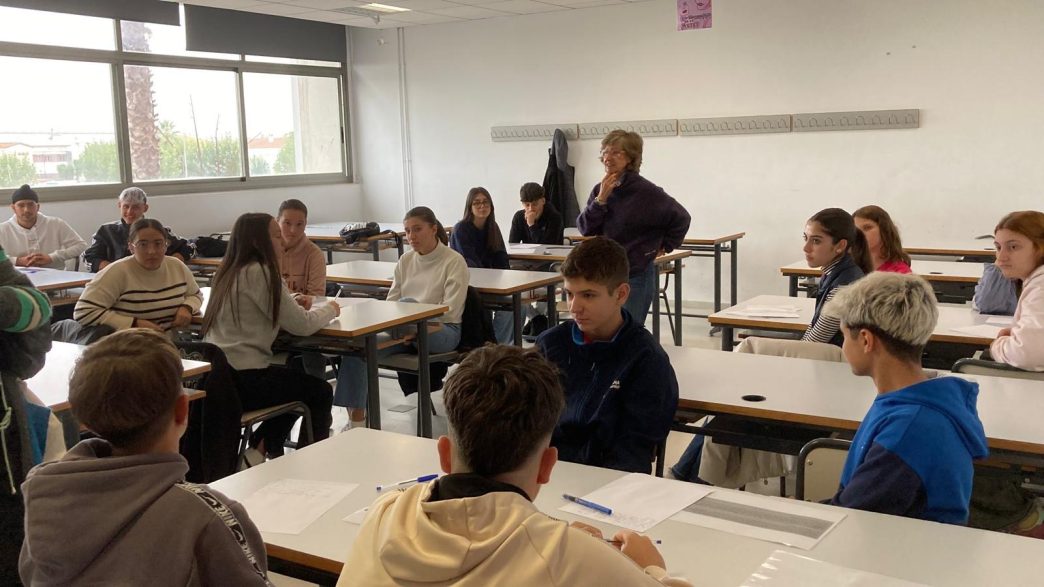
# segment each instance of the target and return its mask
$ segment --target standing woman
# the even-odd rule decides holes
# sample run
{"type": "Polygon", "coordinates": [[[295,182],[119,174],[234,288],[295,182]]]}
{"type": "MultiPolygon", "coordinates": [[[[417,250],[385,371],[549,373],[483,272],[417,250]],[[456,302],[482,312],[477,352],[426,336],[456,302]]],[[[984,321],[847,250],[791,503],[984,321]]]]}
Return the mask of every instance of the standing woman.
{"type": "MultiPolygon", "coordinates": [[[[463,257],[468,267],[502,269],[510,269],[502,233],[495,219],[493,202],[489,192],[483,187],[475,187],[468,191],[463,219],[454,226],[450,240],[450,247],[463,257]]],[[[493,326],[498,343],[509,344],[513,341],[514,333],[513,313],[508,311],[495,311],[493,317],[493,326]]]]}
{"type": "MultiPolygon", "coordinates": [[[[448,239],[444,228],[429,208],[421,206],[411,209],[404,218],[404,230],[411,249],[400,257],[393,275],[393,282],[387,297],[389,301],[441,304],[449,307],[449,311],[437,319],[442,327],[429,333],[428,346],[430,354],[454,351],[460,343],[462,318],[469,280],[468,267],[462,256],[447,246],[448,239]]],[[[333,404],[347,408],[349,415],[349,423],[345,428],[365,426],[367,396],[366,363],[359,357],[344,357],[341,362],[333,404]]],[[[402,343],[378,350],[378,357],[412,351],[412,344],[402,343]]]]}
{"type": "Polygon", "coordinates": [[[1011,328],[1002,329],[990,348],[990,354],[993,360],[1003,362],[1029,371],[1044,371],[1044,213],[1037,211],[1019,211],[1007,215],[998,224],[995,230],[996,264],[1008,279],[1017,280],[1017,289],[1021,289],[1011,328]]]}
{"type": "Polygon", "coordinates": [[[903,249],[899,232],[887,211],[877,205],[869,205],[857,209],[853,215],[857,228],[863,233],[874,271],[891,272],[906,274],[911,274],[911,258],[903,249]]]}
{"type": "Polygon", "coordinates": [[[194,277],[183,262],[166,254],[169,245],[168,232],[158,219],[140,218],[130,226],[127,244],[131,254],[106,265],[86,287],[74,308],[73,317],[84,328],[107,326],[117,330],[139,327],[162,331],[188,326],[193,314],[198,313],[202,303],[202,296],[194,277]]]}
{"type": "Polygon", "coordinates": [[[838,288],[852,283],[873,270],[865,237],[856,226],[852,216],[840,208],[828,208],[817,213],[807,221],[804,232],[804,252],[808,266],[823,268],[812,321],[802,337],[803,341],[827,343],[842,346],[843,339],[838,318],[821,315],[822,308],[836,293],[838,288]]]}
{"type": "Polygon", "coordinates": [[[681,245],[689,228],[690,216],[684,207],[658,186],[639,175],[642,159],[643,139],[636,133],[616,129],[604,137],[601,144],[600,160],[605,167],[605,175],[601,182],[593,188],[587,204],[577,219],[577,226],[583,236],[603,235],[621,244],[628,251],[630,295],[624,306],[638,324],[643,324],[658,288],[658,277],[654,261],[659,254],[672,251],[681,245]]]}
{"type": "MultiPolygon", "coordinates": [[[[204,340],[221,348],[233,370],[243,411],[254,410],[292,401],[303,401],[311,413],[312,437],[316,441],[328,438],[331,421],[331,389],[328,383],[318,378],[280,366],[270,365],[272,354],[271,346],[280,329],[299,336],[311,335],[327,324],[341,312],[336,302],[311,307],[312,298],[308,296],[293,297],[281,277],[276,251],[283,246],[280,229],[272,216],[265,213],[248,213],[240,216],[234,225],[224,260],[215,275],[202,328],[204,340]]],[[[296,416],[289,414],[262,423],[250,442],[251,447],[271,457],[280,456],[296,416]]]]}

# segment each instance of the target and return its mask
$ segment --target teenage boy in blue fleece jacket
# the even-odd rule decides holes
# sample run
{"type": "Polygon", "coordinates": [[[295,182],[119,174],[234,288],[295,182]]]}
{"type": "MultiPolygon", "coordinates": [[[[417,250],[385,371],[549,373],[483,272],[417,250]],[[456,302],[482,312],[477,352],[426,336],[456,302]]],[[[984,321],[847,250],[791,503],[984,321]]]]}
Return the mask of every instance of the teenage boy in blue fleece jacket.
{"type": "Polygon", "coordinates": [[[855,375],[871,375],[879,393],[856,433],[842,473],[839,492],[829,501],[834,505],[955,524],[967,524],[973,477],[973,460],[988,456],[985,434],[976,410],[978,384],[956,377],[927,378],[920,364],[921,353],[939,318],[934,295],[928,283],[917,276],[876,272],[839,291],[824,311],[839,319],[844,337],[843,351],[855,375]]]}
{"type": "Polygon", "coordinates": [[[560,268],[573,319],[544,332],[537,340],[538,350],[561,370],[566,397],[566,408],[553,434],[552,443],[563,460],[625,471],[650,473],[656,446],[666,439],[678,402],[677,380],[666,353],[643,326],[635,322],[624,306],[629,294],[627,253],[619,244],[604,237],[596,237],[582,243],[573,249],[560,268]]]}

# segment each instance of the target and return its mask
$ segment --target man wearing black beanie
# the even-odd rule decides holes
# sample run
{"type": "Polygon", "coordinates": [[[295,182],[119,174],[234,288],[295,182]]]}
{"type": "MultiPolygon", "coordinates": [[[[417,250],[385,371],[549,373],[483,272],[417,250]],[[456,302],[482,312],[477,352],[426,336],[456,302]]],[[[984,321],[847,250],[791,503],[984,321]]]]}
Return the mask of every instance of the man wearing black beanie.
{"type": "Polygon", "coordinates": [[[12,193],[11,208],[14,214],[10,219],[0,224],[0,244],[7,252],[17,266],[32,267],[46,267],[65,270],[67,261],[77,258],[86,248],[86,242],[62,219],[41,214],[38,194],[28,185],[23,185],[12,193]]]}

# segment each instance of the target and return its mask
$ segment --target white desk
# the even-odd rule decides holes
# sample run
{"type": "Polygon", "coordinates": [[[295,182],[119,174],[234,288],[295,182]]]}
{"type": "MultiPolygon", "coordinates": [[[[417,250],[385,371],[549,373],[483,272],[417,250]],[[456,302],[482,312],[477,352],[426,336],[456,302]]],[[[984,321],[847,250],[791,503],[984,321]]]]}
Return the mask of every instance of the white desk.
{"type": "Polygon", "coordinates": [[[345,222],[332,222],[311,224],[307,225],[305,230],[307,238],[325,250],[327,254],[327,262],[332,264],[332,251],[340,251],[359,252],[368,248],[373,256],[373,261],[380,261],[379,254],[381,250],[396,248],[399,256],[403,255],[403,238],[404,234],[402,222],[379,222],[381,232],[388,231],[397,234],[398,239],[386,234],[360,239],[355,246],[345,245],[343,239],[340,235],[340,230],[349,224],[357,223],[357,221],[349,221],[345,222]]]}
{"type": "MultiPolygon", "coordinates": [[[[86,347],[71,343],[53,342],[51,350],[47,354],[44,368],[25,383],[53,412],[61,412],[70,409],[68,401],[69,389],[69,379],[77,361],[86,347]]],[[[183,379],[191,379],[210,371],[210,363],[183,359],[183,379]]],[[[206,395],[200,390],[191,390],[190,399],[197,399],[206,395]]]]}
{"type": "MultiPolygon", "coordinates": [[[[773,550],[782,549],[827,562],[932,585],[1032,585],[1040,583],[1039,559],[1044,553],[1044,542],[1021,537],[848,509],[846,518],[813,549],[807,551],[668,520],[650,529],[649,535],[662,541],[660,549],[672,574],[687,576],[696,586],[737,586],[755,570],[773,550]]],[[[363,429],[345,433],[211,484],[216,489],[239,501],[268,483],[287,478],[360,483],[357,489],[299,535],[263,533],[270,559],[288,561],[307,568],[334,574],[340,573],[359,528],[341,520],[376,499],[375,484],[439,471],[434,440],[363,429]]],[[[560,462],[553,471],[551,483],[543,487],[535,504],[555,518],[580,521],[600,527],[609,534],[614,528],[560,511],[562,492],[583,495],[623,475],[616,471],[560,462]]],[[[767,505],[780,498],[759,496],[767,505]]]]}
{"type": "Polygon", "coordinates": [[[992,238],[984,239],[975,239],[969,238],[937,242],[928,244],[923,242],[914,241],[912,246],[903,245],[904,251],[911,255],[934,256],[972,256],[995,257],[995,250],[992,238]]]}
{"type": "MultiPolygon", "coordinates": [[[[518,346],[522,346],[523,302],[523,294],[542,289],[546,290],[543,294],[548,303],[548,319],[551,326],[557,322],[555,291],[557,286],[564,278],[557,272],[526,271],[497,269],[469,268],[469,285],[477,290],[487,301],[502,307],[504,295],[510,297],[514,321],[514,343],[518,346]]],[[[391,287],[396,263],[376,261],[353,261],[326,266],[327,281],[336,283],[384,288],[391,287]]]]}
{"type": "MultiPolygon", "coordinates": [[[[290,337],[289,342],[284,348],[292,350],[328,352],[348,356],[357,356],[361,353],[367,367],[367,384],[368,392],[367,417],[369,427],[380,429],[380,402],[377,357],[378,344],[377,334],[399,326],[416,325],[417,331],[415,342],[418,353],[418,434],[431,437],[430,381],[427,321],[447,312],[449,308],[443,305],[395,302],[360,298],[342,300],[341,314],[314,334],[306,337],[290,337]]],[[[201,289],[204,299],[200,314],[205,314],[211,288],[205,287],[201,289]]],[[[326,303],[326,298],[318,297],[314,303],[326,303]]],[[[196,316],[193,323],[202,323],[202,318],[196,316]]]]}
{"type": "MultiPolygon", "coordinates": [[[[679,409],[709,414],[729,414],[769,421],[821,427],[831,430],[856,430],[877,394],[872,379],[853,375],[847,363],[724,352],[704,349],[665,347],[680,384],[679,409]],[[744,399],[744,396],[760,396],[761,400],[744,399]]],[[[1044,382],[1011,378],[961,375],[979,383],[978,412],[992,450],[1044,456],[1044,429],[1036,415],[1044,413],[1044,382]]]]}
{"type": "MultiPolygon", "coordinates": [[[[977,284],[983,273],[983,264],[947,261],[924,260],[914,259],[911,265],[912,272],[930,282],[937,283],[948,283],[977,284]]],[[[795,262],[780,268],[781,274],[789,279],[789,296],[797,296],[798,290],[798,281],[800,277],[819,277],[823,274],[821,268],[811,268],[804,262],[795,262]]]]}
{"type": "MultiPolygon", "coordinates": [[[[815,299],[809,298],[767,295],[760,295],[745,301],[730,309],[713,314],[708,318],[709,324],[722,327],[722,350],[731,351],[734,344],[734,328],[745,328],[786,332],[804,332],[808,327],[814,314],[815,299]],[[771,318],[738,316],[728,313],[733,310],[741,310],[750,306],[796,307],[800,314],[798,318],[771,318]]],[[[972,310],[970,306],[959,306],[939,305],[939,321],[929,342],[944,342],[986,347],[990,345],[993,339],[961,333],[952,329],[985,324],[989,317],[972,310]]]]}
{"type": "Polygon", "coordinates": [[[82,287],[94,278],[95,274],[91,273],[34,267],[30,268],[18,267],[19,271],[30,279],[34,287],[48,295],[52,306],[62,305],[75,303],[79,297],[79,291],[72,295],[69,290],[82,287]]]}
{"type": "MultiPolygon", "coordinates": [[[[682,277],[683,259],[692,256],[692,251],[680,249],[657,257],[654,262],[659,267],[672,263],[672,268],[670,272],[674,279],[674,305],[675,303],[673,330],[674,345],[682,346],[682,277]]],[[[509,259],[558,263],[563,262],[572,250],[573,245],[533,245],[507,244],[509,259]]],[[[652,306],[653,316],[652,333],[655,339],[659,341],[660,331],[660,307],[659,284],[652,306]]]]}

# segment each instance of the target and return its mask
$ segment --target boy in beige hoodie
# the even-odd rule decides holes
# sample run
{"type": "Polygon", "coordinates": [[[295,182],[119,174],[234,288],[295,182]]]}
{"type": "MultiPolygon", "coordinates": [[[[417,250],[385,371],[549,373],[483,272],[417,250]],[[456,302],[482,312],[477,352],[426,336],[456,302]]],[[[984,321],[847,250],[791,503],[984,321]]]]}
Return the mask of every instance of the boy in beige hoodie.
{"type": "Polygon", "coordinates": [[[408,584],[471,586],[506,585],[531,586],[558,585],[603,587],[607,585],[689,586],[685,580],[667,577],[664,560],[648,537],[624,530],[613,536],[619,547],[606,543],[597,529],[576,522],[572,525],[545,515],[532,503],[557,462],[557,450],[550,446],[551,434],[565,405],[557,369],[537,352],[510,346],[488,346],[472,351],[446,381],[444,395],[450,434],[437,441],[441,465],[447,475],[433,482],[383,496],[372,507],[357,536],[338,585],[390,586],[408,584]]]}

